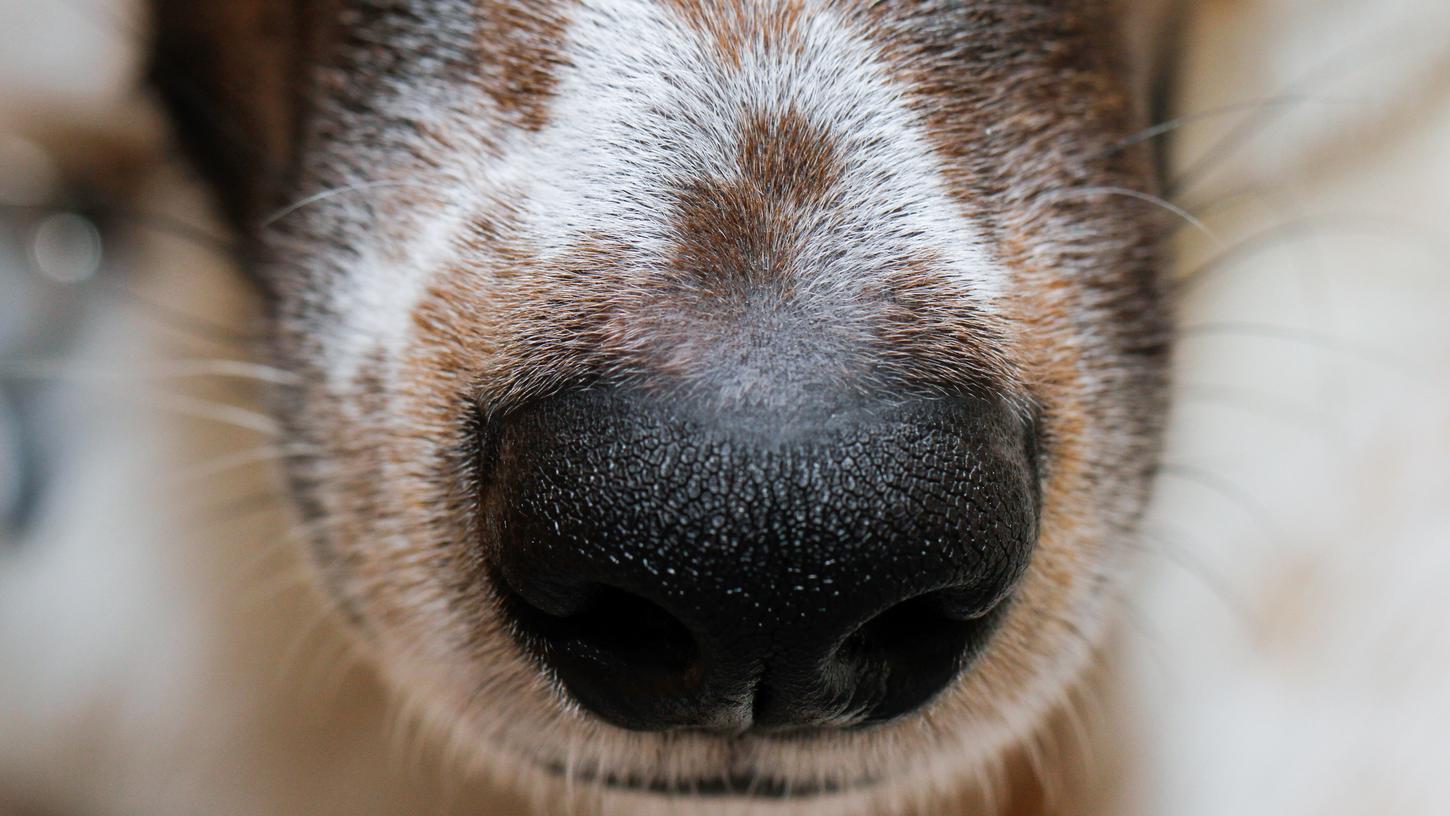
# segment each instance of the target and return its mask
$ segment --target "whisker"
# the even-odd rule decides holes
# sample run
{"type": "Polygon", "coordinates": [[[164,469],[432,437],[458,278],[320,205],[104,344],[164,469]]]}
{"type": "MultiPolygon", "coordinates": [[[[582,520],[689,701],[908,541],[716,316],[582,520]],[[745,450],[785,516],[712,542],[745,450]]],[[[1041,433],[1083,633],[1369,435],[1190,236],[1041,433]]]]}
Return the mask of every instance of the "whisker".
{"type": "MultiPolygon", "coordinates": [[[[337,612],[330,603],[319,602],[302,623],[292,641],[278,661],[276,679],[279,683],[301,676],[304,666],[302,662],[306,655],[308,646],[314,643],[318,651],[333,639],[331,636],[339,623],[337,612]],[[335,624],[333,628],[327,627],[329,623],[335,624]]],[[[299,581],[299,591],[304,592],[308,598],[322,600],[322,593],[312,592],[310,577],[305,570],[299,581]]]]}
{"type": "Polygon", "coordinates": [[[0,377],[27,379],[49,379],[88,382],[168,381],[209,378],[232,379],[265,383],[271,385],[293,386],[301,384],[301,378],[292,372],[273,366],[241,360],[196,358],[179,360],[164,366],[121,373],[111,369],[81,367],[58,360],[0,360],[0,377]]]}
{"type": "MultiPolygon", "coordinates": [[[[1161,632],[1153,628],[1148,622],[1150,618],[1137,602],[1130,598],[1124,597],[1119,600],[1123,613],[1119,617],[1130,629],[1153,666],[1154,672],[1163,683],[1176,686],[1178,682],[1174,668],[1179,663],[1169,657],[1171,647],[1161,632]]],[[[1142,544],[1133,545],[1134,550],[1140,550],[1142,544]]]]}
{"type": "Polygon", "coordinates": [[[1078,751],[1085,772],[1089,777],[1100,767],[1096,749],[1090,735],[1091,734],[1084,716],[1084,709],[1089,698],[1078,696],[1090,694],[1088,688],[1080,685],[1069,689],[1063,700],[1062,712],[1078,751]]]}
{"type": "Polygon", "coordinates": [[[332,188],[315,193],[281,208],[261,221],[262,228],[270,227],[293,214],[306,208],[338,196],[358,192],[387,188],[399,188],[434,189],[430,186],[414,182],[391,180],[364,182],[332,188]]]}
{"type": "Polygon", "coordinates": [[[1060,760],[1060,755],[1049,729],[1039,728],[1024,738],[1023,747],[1034,782],[1042,792],[1043,802],[1046,812],[1054,813],[1059,811],[1064,800],[1063,785],[1059,775],[1051,771],[1053,764],[1049,757],[1060,760]]]}
{"type": "Polygon", "coordinates": [[[319,453],[321,449],[314,445],[302,443],[291,443],[282,445],[267,445],[223,456],[198,466],[184,469],[173,478],[168,480],[171,484],[180,485],[196,481],[202,481],[246,466],[315,455],[319,453]]]}
{"type": "MultiPolygon", "coordinates": [[[[341,518],[325,517],[289,525],[280,532],[269,530],[265,541],[258,541],[256,552],[235,567],[234,572],[247,586],[242,591],[242,605],[263,606],[283,593],[312,587],[317,576],[317,569],[304,558],[298,557],[302,546],[316,538],[330,534],[345,524],[341,518]],[[285,556],[288,568],[282,572],[264,570],[269,561],[285,556]]],[[[317,593],[325,601],[328,593],[317,593]]]]}
{"type": "Polygon", "coordinates": [[[1048,196],[1055,200],[1078,198],[1088,198],[1105,195],[1123,196],[1146,202],[1166,211],[1201,233],[1218,245],[1224,245],[1223,239],[1201,219],[1186,209],[1160,196],[1126,187],[1108,186],[1088,186],[1056,191],[1048,196]]]}
{"type": "Polygon", "coordinates": [[[270,487],[264,490],[257,491],[202,509],[195,517],[198,523],[210,528],[241,520],[281,506],[284,495],[280,487],[270,487]]]}
{"type": "Polygon", "coordinates": [[[230,260],[239,260],[241,251],[231,239],[205,228],[165,214],[116,205],[102,201],[73,201],[46,203],[31,203],[0,200],[0,210],[34,213],[38,215],[71,212],[85,213],[103,220],[120,222],[130,226],[179,238],[230,260]]]}
{"type": "Polygon", "coordinates": [[[1242,101],[1178,116],[1148,127],[1122,139],[1113,146],[1105,155],[1158,138],[1188,126],[1202,122],[1215,120],[1236,113],[1282,107],[1295,107],[1315,103],[1326,104],[1353,104],[1359,101],[1318,95],[1288,93],[1280,95],[1242,101]]]}
{"type": "Polygon", "coordinates": [[[332,664],[329,674],[319,686],[318,699],[327,704],[336,705],[341,701],[345,690],[354,673],[362,669],[366,664],[366,655],[349,638],[336,638],[335,645],[341,654],[332,664]]]}
{"type": "Polygon", "coordinates": [[[574,816],[577,810],[577,804],[576,800],[578,785],[576,777],[581,772],[577,766],[578,758],[578,746],[576,742],[570,740],[565,747],[564,774],[564,798],[566,805],[566,816],[574,816]]]}
{"type": "Polygon", "coordinates": [[[275,420],[264,414],[237,406],[185,395],[152,393],[141,397],[143,403],[149,406],[191,417],[272,436],[282,436],[282,428],[275,420]]]}
{"type": "Polygon", "coordinates": [[[1238,386],[1189,383],[1177,386],[1179,396],[1183,399],[1194,402],[1226,405],[1279,421],[1291,427],[1308,430],[1332,444],[1338,441],[1337,429],[1329,415],[1308,405],[1283,398],[1270,392],[1238,386]]]}
{"type": "Polygon", "coordinates": [[[236,578],[243,603],[259,607],[283,592],[298,588],[295,583],[305,578],[310,579],[310,575],[299,572],[299,538],[296,530],[287,530],[281,534],[257,544],[253,553],[231,566],[231,572],[236,578]]]}
{"type": "Polygon", "coordinates": [[[1159,469],[1160,477],[1171,478],[1194,485],[1225,498],[1245,513],[1276,545],[1286,540],[1273,518],[1272,513],[1251,494],[1240,486],[1219,474],[1198,466],[1182,463],[1164,462],[1159,469]]]}
{"type": "Polygon", "coordinates": [[[1341,337],[1287,325],[1247,321],[1222,321],[1183,325],[1179,331],[1180,339],[1223,337],[1253,339],[1268,339],[1300,344],[1331,351],[1353,355],[1368,361],[1389,365],[1407,371],[1412,370],[1412,364],[1408,359],[1385,350],[1347,340],[1341,337]]]}
{"type": "Polygon", "coordinates": [[[1232,269],[1236,263],[1252,257],[1265,250],[1300,237],[1335,237],[1360,236],[1393,238],[1418,244],[1436,263],[1446,263],[1450,258],[1450,242],[1434,230],[1400,220],[1372,215],[1359,215],[1347,213],[1331,213],[1301,218],[1273,226],[1248,237],[1179,277],[1175,282],[1176,295],[1183,298],[1216,273],[1232,269]]]}
{"type": "MultiPolygon", "coordinates": [[[[242,345],[254,343],[257,339],[233,328],[153,300],[122,281],[101,277],[88,282],[88,286],[106,292],[155,319],[162,325],[207,341],[225,344],[242,345]]],[[[29,210],[40,212],[98,212],[96,207],[85,207],[19,204],[0,202],[0,209],[29,210]]],[[[176,221],[177,229],[172,232],[192,231],[191,238],[203,243],[215,239],[212,235],[176,221]]],[[[165,216],[145,216],[149,218],[161,219],[165,216]]]]}
{"type": "Polygon", "coordinates": [[[139,210],[108,207],[97,212],[104,219],[114,220],[137,228],[178,238],[211,252],[227,261],[239,261],[245,258],[240,246],[233,240],[204,228],[164,214],[139,210]]]}
{"type": "MultiPolygon", "coordinates": [[[[1295,239],[1285,240],[1282,246],[1298,248],[1295,266],[1300,269],[1301,289],[1305,296],[1305,307],[1311,312],[1332,323],[1332,318],[1327,311],[1322,271],[1326,265],[1318,231],[1309,231],[1303,236],[1306,242],[1301,248],[1296,246],[1295,239]]],[[[1210,212],[1228,206],[1235,206],[1243,199],[1251,199],[1273,212],[1274,220],[1283,223],[1307,222],[1301,207],[1285,198],[1294,198],[1287,190],[1270,188],[1264,185],[1252,185],[1246,188],[1223,195],[1204,204],[1202,208],[1192,207],[1193,211],[1206,218],[1210,212]]],[[[1170,282],[1172,297],[1179,302],[1185,302],[1201,278],[1190,274],[1170,282]]],[[[1239,247],[1219,251],[1220,258],[1234,254],[1239,247]]]]}
{"type": "MultiPolygon", "coordinates": [[[[272,436],[282,436],[283,429],[277,421],[266,414],[237,405],[188,395],[148,388],[132,388],[126,387],[107,392],[133,399],[143,406],[272,436]]],[[[127,386],[122,377],[113,380],[99,379],[92,383],[120,383],[127,386]]]]}
{"type": "Polygon", "coordinates": [[[1229,581],[1206,562],[1194,555],[1194,548],[1175,545],[1175,541],[1183,541],[1190,538],[1185,532],[1162,523],[1145,524],[1143,536],[1152,540],[1156,546],[1132,545],[1141,552],[1159,556],[1167,563],[1176,567],[1199,582],[1222,606],[1242,629],[1246,635],[1253,630],[1253,620],[1248,603],[1231,588],[1229,581]]]}
{"type": "Polygon", "coordinates": [[[986,766],[977,768],[976,774],[984,811],[992,816],[998,816],[1002,813],[1000,796],[997,791],[998,784],[992,768],[986,766]]]}
{"type": "MultiPolygon", "coordinates": [[[[1391,49],[1404,49],[1406,40],[1423,33],[1411,22],[1346,49],[1289,82],[1282,93],[1274,94],[1273,98],[1301,95],[1307,89],[1328,84],[1343,74],[1372,62],[1371,57],[1382,56],[1391,49]]],[[[1209,147],[1207,151],[1175,176],[1166,186],[1167,195],[1175,200],[1200,181],[1212,167],[1231,155],[1240,147],[1265,130],[1293,108],[1289,106],[1274,106],[1260,109],[1259,116],[1252,117],[1209,147]]]]}
{"type": "Polygon", "coordinates": [[[1274,194],[1283,192],[1281,187],[1265,184],[1248,184],[1221,192],[1215,192],[1212,196],[1202,201],[1179,201],[1180,205],[1193,212],[1205,220],[1224,211],[1228,211],[1246,201],[1263,203],[1269,201],[1274,194]]]}
{"type": "Polygon", "coordinates": [[[112,282],[101,281],[95,284],[122,298],[163,325],[205,341],[232,346],[249,346],[257,343],[260,338],[242,333],[232,328],[152,300],[126,285],[112,282]]]}
{"type": "Polygon", "coordinates": [[[237,379],[261,382],[276,385],[293,386],[302,384],[303,378],[295,372],[273,365],[244,360],[193,358],[188,358],[170,362],[157,370],[153,376],[160,380],[190,379],[210,377],[237,379]]]}

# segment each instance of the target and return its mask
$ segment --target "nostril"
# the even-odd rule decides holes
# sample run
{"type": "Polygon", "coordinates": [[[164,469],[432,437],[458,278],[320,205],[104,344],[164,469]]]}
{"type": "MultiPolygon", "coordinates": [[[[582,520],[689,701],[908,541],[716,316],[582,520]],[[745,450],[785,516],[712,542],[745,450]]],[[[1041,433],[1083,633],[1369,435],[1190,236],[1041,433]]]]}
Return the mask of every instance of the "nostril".
{"type": "Polygon", "coordinates": [[[569,588],[551,587],[546,592],[534,585],[527,596],[500,580],[505,607],[526,643],[530,644],[539,657],[552,666],[572,693],[584,700],[596,696],[582,686],[598,686],[626,683],[640,690],[673,691],[692,683],[692,677],[698,675],[699,651],[695,638],[679,619],[645,598],[616,587],[594,583],[569,588]]]}
{"type": "Polygon", "coordinates": [[[836,652],[835,661],[852,669],[858,680],[857,703],[864,715],[861,725],[883,722],[919,709],[950,684],[983,646],[999,618],[1000,602],[984,604],[979,596],[960,590],[940,590],[899,603],[876,616],[849,636],[836,652]]]}

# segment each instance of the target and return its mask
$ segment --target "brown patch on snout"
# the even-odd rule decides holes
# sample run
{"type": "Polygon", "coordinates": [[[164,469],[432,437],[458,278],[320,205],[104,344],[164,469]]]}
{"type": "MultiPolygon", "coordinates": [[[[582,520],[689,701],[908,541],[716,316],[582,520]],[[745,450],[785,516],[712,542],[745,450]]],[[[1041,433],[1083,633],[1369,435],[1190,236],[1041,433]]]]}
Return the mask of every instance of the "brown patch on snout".
{"type": "Polygon", "coordinates": [[[739,66],[745,53],[752,48],[774,51],[800,47],[799,28],[804,9],[801,0],[786,0],[782,2],[762,2],[758,0],[666,0],[666,4],[673,9],[693,28],[711,38],[722,58],[732,67],[739,66]]]}
{"type": "Polygon", "coordinates": [[[746,117],[739,135],[736,174],[724,178],[706,177],[684,180],[675,191],[671,221],[673,246],[664,264],[660,282],[625,320],[636,325],[649,324],[662,341],[658,369],[678,376],[700,366],[702,356],[720,353],[720,343],[709,333],[730,334],[733,329],[758,318],[781,324],[809,318],[798,313],[809,308],[800,301],[802,224],[809,224],[819,213],[844,170],[835,138],[792,109],[780,114],[753,113],[746,117]]]}
{"type": "Polygon", "coordinates": [[[636,325],[650,325],[669,355],[657,369],[677,376],[701,365],[702,357],[719,356],[724,346],[701,329],[712,326],[724,337],[750,319],[749,310],[776,309],[783,323],[795,318],[807,322],[818,343],[857,347],[855,361],[837,359],[837,379],[892,379],[945,391],[988,384],[1005,389],[1016,377],[1001,351],[1002,332],[947,277],[941,259],[933,253],[902,257],[855,275],[869,283],[848,300],[811,304],[812,270],[803,269],[803,242],[812,228],[831,216],[832,197],[847,170],[837,137],[793,109],[776,115],[758,113],[747,116],[738,142],[738,177],[696,179],[678,191],[673,221],[675,246],[667,265],[669,286],[626,320],[636,325]],[[658,320],[657,316],[684,312],[680,321],[658,320]]]}
{"type": "Polygon", "coordinates": [[[838,181],[843,167],[833,138],[793,110],[777,116],[757,113],[747,117],[739,142],[737,178],[694,178],[679,185],[672,219],[675,247],[667,265],[672,275],[705,287],[705,299],[715,299],[749,288],[787,288],[795,266],[801,237],[795,219],[810,217],[806,210],[817,206],[838,181]]]}
{"type": "Polygon", "coordinates": [[[479,82],[484,91],[504,115],[530,131],[539,131],[549,123],[549,104],[555,94],[559,70],[568,63],[561,49],[567,29],[566,3],[547,0],[529,0],[529,2],[485,2],[477,4],[478,23],[477,40],[481,59],[479,82]]]}
{"type": "Polygon", "coordinates": [[[679,180],[674,189],[666,252],[650,258],[626,236],[587,233],[565,252],[544,260],[519,231],[517,215],[505,209],[475,219],[461,243],[463,255],[474,261],[442,280],[414,313],[425,347],[447,355],[405,366],[405,370],[446,370],[455,392],[461,372],[470,372],[473,390],[497,410],[571,383],[612,376],[679,382],[709,377],[733,364],[762,365],[785,377],[815,378],[818,384],[845,383],[858,391],[886,384],[949,391],[970,387],[1009,388],[1016,377],[1000,347],[1005,334],[949,277],[936,254],[904,255],[868,269],[835,272],[851,285],[824,295],[812,289],[823,251],[805,252],[813,230],[833,218],[834,195],[847,168],[837,137],[796,111],[747,113],[739,125],[733,173],[679,180]],[[799,364],[794,374],[781,367],[799,364]]]}
{"type": "Polygon", "coordinates": [[[757,113],[747,116],[739,142],[738,160],[743,182],[755,190],[762,201],[805,207],[818,205],[839,182],[844,171],[843,162],[835,136],[794,109],[772,115],[757,113]]]}

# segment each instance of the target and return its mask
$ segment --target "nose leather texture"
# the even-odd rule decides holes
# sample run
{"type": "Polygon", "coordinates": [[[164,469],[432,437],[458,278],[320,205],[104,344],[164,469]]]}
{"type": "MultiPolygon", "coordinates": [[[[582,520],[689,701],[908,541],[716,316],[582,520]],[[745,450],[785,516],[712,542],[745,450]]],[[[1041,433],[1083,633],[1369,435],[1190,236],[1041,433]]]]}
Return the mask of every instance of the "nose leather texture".
{"type": "Polygon", "coordinates": [[[969,396],[839,404],[811,411],[721,409],[643,390],[596,387],[536,402],[500,420],[486,449],[483,527],[489,561],[522,643],[585,709],[618,726],[646,730],[705,729],[730,733],[858,726],[894,718],[924,705],[953,680],[983,647],[1028,561],[1036,540],[1039,501],[1033,426],[1003,403],[969,396]]]}

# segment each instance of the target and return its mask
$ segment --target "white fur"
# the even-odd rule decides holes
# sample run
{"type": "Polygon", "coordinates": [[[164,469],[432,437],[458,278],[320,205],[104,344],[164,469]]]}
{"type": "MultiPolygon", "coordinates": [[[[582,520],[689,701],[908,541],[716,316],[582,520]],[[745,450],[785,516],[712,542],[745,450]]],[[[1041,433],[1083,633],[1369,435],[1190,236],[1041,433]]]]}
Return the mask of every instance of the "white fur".
{"type": "Polygon", "coordinates": [[[945,189],[928,136],[868,40],[833,11],[811,7],[802,13],[801,50],[787,55],[750,47],[737,67],[726,66],[713,42],[660,4],[639,0],[594,0],[570,8],[565,55],[547,127],[537,134],[495,126],[486,99],[430,108],[409,96],[388,102],[390,113],[429,122],[454,134],[472,134],[461,154],[429,157],[443,168],[436,177],[408,182],[359,179],[356,194],[347,192],[308,204],[356,205],[359,196],[417,195],[417,188],[435,186],[441,212],[413,228],[390,229],[358,240],[361,257],[344,275],[332,276],[331,304],[342,319],[327,370],[340,383],[350,383],[365,356],[380,346],[398,349],[414,307],[433,277],[444,275],[451,241],[469,214],[500,212],[500,202],[521,210],[520,230],[545,261],[568,252],[586,235],[624,236],[643,258],[663,258],[671,245],[675,192],[689,180],[738,178],[737,145],[746,115],[794,110],[839,142],[841,162],[849,169],[827,208],[812,224],[801,224],[799,276],[802,291],[828,296],[853,294],[884,272],[892,262],[931,253],[967,300],[989,314],[1006,286],[1006,271],[990,257],[969,216],[945,189]]]}
{"type": "Polygon", "coordinates": [[[816,226],[801,274],[811,285],[853,291],[883,260],[939,250],[965,291],[986,307],[1002,293],[1005,274],[987,258],[981,239],[963,224],[963,214],[943,187],[938,165],[921,127],[869,43],[831,11],[806,5],[799,53],[749,47],[737,68],[726,64],[708,38],[657,4],[638,0],[586,3],[573,16],[567,51],[572,66],[563,72],[550,126],[536,140],[505,158],[530,173],[527,234],[538,236],[546,252],[564,252],[589,230],[630,237],[647,252],[667,249],[672,187],[700,177],[730,179],[740,174],[735,159],[743,116],[755,112],[778,114],[793,108],[841,143],[841,160],[849,169],[834,203],[836,222],[816,226]],[[824,256],[837,247],[850,252],[828,263],[824,256]]]}

